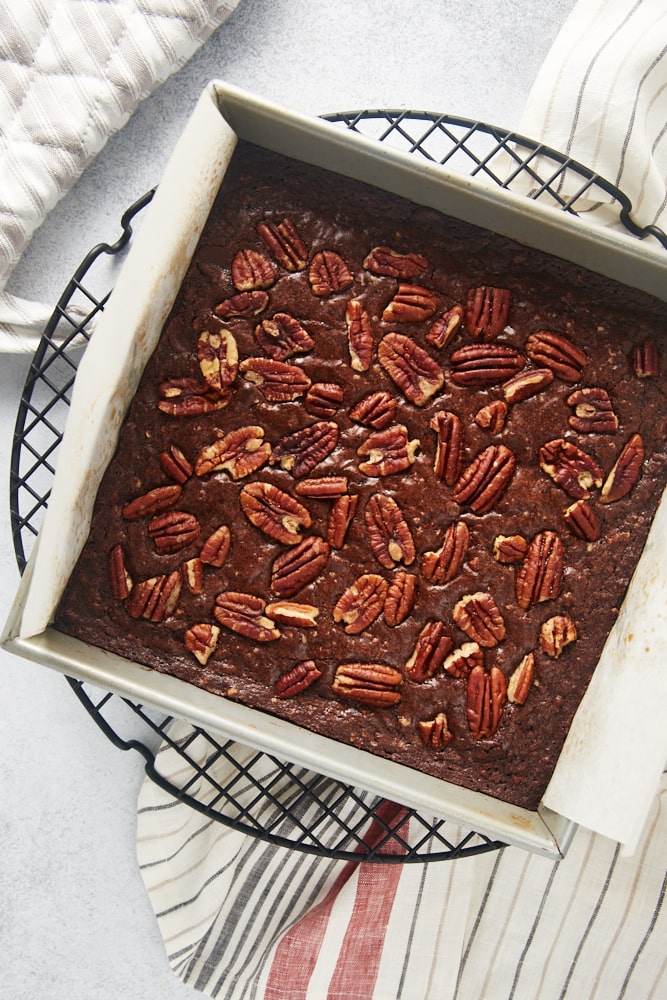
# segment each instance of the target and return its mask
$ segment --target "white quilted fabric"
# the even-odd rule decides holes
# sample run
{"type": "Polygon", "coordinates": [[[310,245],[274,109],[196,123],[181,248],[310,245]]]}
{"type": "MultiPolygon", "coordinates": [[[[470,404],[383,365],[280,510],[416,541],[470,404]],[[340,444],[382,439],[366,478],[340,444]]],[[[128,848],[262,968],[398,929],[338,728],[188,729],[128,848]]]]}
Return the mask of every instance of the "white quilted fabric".
{"type": "Polygon", "coordinates": [[[238,5],[239,0],[0,0],[0,350],[33,350],[36,334],[48,317],[51,307],[13,298],[2,291],[32,234],[109,138],[128,119],[139,103],[183,64],[238,5]]]}

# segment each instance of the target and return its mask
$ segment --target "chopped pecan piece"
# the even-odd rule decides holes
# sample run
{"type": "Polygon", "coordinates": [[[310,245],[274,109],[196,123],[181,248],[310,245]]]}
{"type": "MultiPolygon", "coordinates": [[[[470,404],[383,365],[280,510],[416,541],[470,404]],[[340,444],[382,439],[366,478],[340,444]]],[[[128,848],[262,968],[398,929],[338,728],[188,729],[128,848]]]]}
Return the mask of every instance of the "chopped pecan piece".
{"type": "Polygon", "coordinates": [[[343,494],[334,503],[328,516],[326,535],[331,548],[339,549],[343,547],[348,530],[356,512],[359,498],[357,494],[343,494]]]}
{"type": "Polygon", "coordinates": [[[193,467],[181,450],[172,444],[168,450],[163,451],[159,457],[161,467],[165,473],[177,483],[182,485],[189,479],[193,472],[193,467]]]}
{"type": "Polygon", "coordinates": [[[433,323],[426,337],[427,341],[437,347],[443,349],[448,346],[452,341],[461,327],[464,315],[464,309],[462,305],[458,304],[447,311],[433,323]]]}
{"type": "Polygon", "coordinates": [[[538,366],[550,368],[557,377],[566,382],[575,383],[581,379],[588,357],[585,351],[577,346],[565,336],[551,331],[541,330],[530,335],[525,343],[526,351],[531,360],[538,366]]]}
{"type": "Polygon", "coordinates": [[[255,329],[255,339],[268,356],[274,360],[281,361],[300,353],[307,353],[313,348],[314,342],[312,338],[297,319],[288,313],[284,312],[276,312],[271,319],[265,318],[255,329]]]}
{"type": "Polygon", "coordinates": [[[324,250],[316,253],[311,261],[308,274],[308,278],[313,294],[319,297],[325,297],[344,290],[353,283],[353,277],[345,261],[339,254],[329,250],[324,250]]]}
{"type": "Polygon", "coordinates": [[[407,279],[416,277],[428,267],[428,260],[424,257],[415,253],[400,253],[385,245],[374,247],[364,260],[363,266],[372,273],[379,276],[386,276],[401,279],[407,279]]]}
{"type": "Polygon", "coordinates": [[[411,338],[397,332],[390,332],[384,336],[378,347],[378,360],[383,368],[409,401],[417,406],[424,407],[436,393],[440,391],[444,383],[444,373],[440,365],[422,348],[411,338]]]}
{"type": "Polygon", "coordinates": [[[588,502],[580,499],[571,504],[564,512],[564,518],[568,526],[576,537],[589,542],[595,541],[600,537],[601,525],[598,515],[588,502]]]}
{"type": "Polygon", "coordinates": [[[220,525],[206,540],[201,549],[199,557],[201,562],[215,567],[220,568],[224,565],[231,546],[231,533],[229,528],[225,525],[220,525]]]}
{"type": "Polygon", "coordinates": [[[440,711],[433,719],[420,721],[416,724],[420,738],[425,745],[434,750],[438,750],[443,749],[451,743],[454,737],[449,729],[446,715],[444,711],[440,711]]]}
{"type": "Polygon", "coordinates": [[[500,564],[510,564],[522,561],[526,553],[529,544],[523,536],[516,534],[511,536],[499,535],[495,538],[493,548],[494,557],[500,564]]]}
{"type": "Polygon", "coordinates": [[[177,484],[155,488],[124,505],[121,511],[122,516],[127,520],[134,520],[146,516],[151,516],[166,510],[174,505],[182,495],[182,486],[177,484]]]}
{"type": "Polygon", "coordinates": [[[322,673],[311,658],[298,663],[289,671],[278,678],[275,689],[278,697],[283,698],[293,697],[310,687],[313,683],[321,677],[322,673]]]}
{"type": "Polygon", "coordinates": [[[463,644],[448,655],[443,663],[443,668],[446,673],[455,678],[467,678],[474,667],[482,667],[484,662],[484,655],[483,651],[478,643],[472,641],[463,644]]]}
{"type": "Polygon", "coordinates": [[[371,366],[374,343],[369,315],[363,306],[360,300],[352,299],[347,305],[345,317],[348,336],[348,343],[350,358],[350,364],[353,370],[360,372],[366,372],[371,366]]]}
{"type": "Polygon", "coordinates": [[[607,504],[615,502],[628,494],[637,481],[644,458],[644,450],[642,436],[637,433],[632,435],[625,445],[602,487],[600,497],[600,503],[607,504]]]}
{"type": "Polygon", "coordinates": [[[655,377],[660,374],[660,358],[657,346],[654,341],[648,339],[635,346],[633,353],[633,369],[635,374],[638,378],[655,377]]]}
{"type": "Polygon", "coordinates": [[[384,608],[384,619],[386,624],[391,627],[395,627],[405,621],[411,612],[415,600],[417,580],[416,576],[403,569],[399,569],[393,575],[389,583],[384,608]]]}
{"type": "Polygon", "coordinates": [[[393,498],[386,494],[376,493],[368,500],[364,513],[370,547],[379,563],[384,567],[390,569],[400,562],[409,567],[415,559],[416,551],[411,531],[399,506],[393,498]]]}
{"type": "Polygon", "coordinates": [[[311,517],[306,508],[295,499],[273,484],[261,481],[248,483],[241,489],[239,497],[242,510],[250,522],[270,538],[287,545],[297,545],[302,541],[301,530],[311,526],[311,517]]]}
{"type": "Polygon", "coordinates": [[[215,306],[214,311],[217,316],[222,319],[241,318],[252,318],[268,307],[269,297],[265,291],[256,290],[239,292],[223,300],[215,306]]]}
{"type": "Polygon", "coordinates": [[[193,378],[186,377],[168,380],[160,384],[159,389],[160,399],[157,405],[160,411],[170,416],[179,417],[199,416],[217,411],[227,406],[231,397],[231,388],[220,393],[205,381],[201,381],[193,378]]]}
{"type": "Polygon", "coordinates": [[[387,592],[388,585],[384,578],[377,574],[363,574],[345,590],[336,603],[333,610],[333,616],[335,623],[345,623],[345,633],[353,635],[360,634],[374,622],[382,613],[387,592]]]}
{"type": "Polygon", "coordinates": [[[520,607],[526,610],[532,605],[558,597],[561,588],[564,562],[564,550],[562,541],[555,532],[547,530],[537,534],[530,543],[516,578],[516,596],[520,607]]]}
{"type": "Polygon", "coordinates": [[[269,465],[278,465],[283,469],[289,471],[297,479],[307,476],[312,470],[332,453],[338,443],[339,429],[337,422],[318,421],[280,439],[273,449],[269,461],[269,465]]]}
{"type": "Polygon", "coordinates": [[[204,580],[204,567],[200,557],[194,557],[183,563],[181,569],[183,581],[190,593],[197,595],[202,592],[204,580]]]}
{"type": "Polygon", "coordinates": [[[330,476],[317,477],[300,480],[295,486],[294,490],[297,495],[321,499],[325,499],[338,498],[347,492],[348,484],[347,476],[335,476],[330,476]]]}
{"type": "Polygon", "coordinates": [[[568,405],[574,408],[574,412],[568,419],[570,426],[576,431],[582,433],[614,433],[618,428],[618,418],[614,412],[611,400],[606,390],[599,387],[577,389],[569,395],[567,401],[568,405]]]}
{"type": "Polygon", "coordinates": [[[304,407],[308,413],[321,419],[333,417],[340,407],[343,400],[343,389],[339,384],[318,382],[311,385],[304,399],[304,407]]]}
{"type": "Polygon", "coordinates": [[[286,599],[293,597],[302,589],[316,579],[325,567],[330,553],[330,546],[326,541],[318,536],[308,536],[297,545],[278,556],[272,564],[271,579],[271,592],[279,597],[286,599]]]}
{"type": "Polygon", "coordinates": [[[409,442],[407,428],[403,425],[393,425],[386,429],[370,434],[357,450],[357,454],[367,460],[359,463],[359,468],[365,475],[375,477],[383,477],[402,472],[409,468],[414,463],[416,452],[421,444],[417,438],[409,442]]]}
{"type": "Polygon", "coordinates": [[[261,468],[271,457],[271,445],[263,440],[265,431],[259,424],[237,428],[202,449],[195,459],[195,474],[200,477],[216,471],[227,471],[234,481],[245,477],[261,468]]]}
{"type": "Polygon", "coordinates": [[[397,407],[396,397],[385,391],[377,391],[364,396],[350,411],[350,418],[357,423],[379,430],[385,429],[394,421],[397,407]]]}
{"type": "Polygon", "coordinates": [[[539,454],[539,464],[543,471],[552,478],[554,482],[575,499],[590,499],[592,486],[598,488],[602,485],[603,473],[595,459],[572,443],[563,439],[557,439],[546,443],[541,448],[539,454]]]}
{"type": "Polygon", "coordinates": [[[450,358],[452,380],[456,385],[466,388],[485,388],[505,382],[520,372],[525,367],[525,360],[519,352],[506,344],[494,343],[474,343],[465,345],[453,352],[450,358]]]}
{"type": "Polygon", "coordinates": [[[403,680],[399,671],[382,663],[344,663],[337,668],[332,687],[333,693],[342,698],[355,701],[364,706],[378,708],[390,707],[399,703],[401,699],[399,688],[403,680]]]}
{"type": "Polygon", "coordinates": [[[121,544],[117,544],[111,549],[108,559],[108,567],[112,594],[114,598],[121,600],[125,600],[129,595],[132,589],[132,579],[126,568],[124,549],[121,544]]]}
{"type": "Polygon", "coordinates": [[[148,525],[148,533],[153,540],[157,551],[161,554],[173,554],[188,546],[198,538],[201,528],[198,519],[192,514],[182,511],[170,510],[153,516],[148,525]]]}
{"type": "Polygon", "coordinates": [[[297,366],[267,358],[257,358],[244,359],[239,367],[244,379],[258,386],[265,398],[270,402],[282,402],[293,401],[306,393],[311,384],[311,380],[302,369],[297,366]]]}
{"type": "Polygon", "coordinates": [[[523,401],[543,391],[553,382],[554,374],[550,368],[533,368],[520,372],[501,386],[507,404],[515,404],[523,401]]]}
{"type": "Polygon", "coordinates": [[[516,459],[513,452],[503,444],[489,446],[482,452],[465,468],[454,487],[452,496],[456,503],[469,506],[475,514],[480,515],[487,513],[501,500],[516,470],[516,459]]]}
{"type": "Polygon", "coordinates": [[[501,720],[507,696],[507,681],[502,671],[494,665],[487,674],[482,666],[473,668],[469,676],[467,688],[467,717],[470,730],[475,739],[491,738],[495,733],[501,720]]]}
{"type": "Polygon", "coordinates": [[[540,632],[540,647],[543,652],[555,659],[559,658],[565,646],[577,639],[577,629],[575,623],[569,616],[560,614],[552,617],[542,624],[540,632]]]}
{"type": "Polygon", "coordinates": [[[481,408],[476,414],[474,418],[475,422],[480,428],[488,430],[493,434],[498,434],[504,427],[508,411],[507,404],[501,400],[495,400],[481,408]]]}
{"type": "Polygon", "coordinates": [[[238,252],[234,257],[231,264],[231,275],[234,286],[240,291],[264,290],[269,288],[275,283],[275,272],[274,267],[268,259],[261,252],[251,249],[245,249],[238,252]]]}
{"type": "Polygon", "coordinates": [[[412,653],[405,665],[406,674],[411,681],[421,683],[433,676],[442,665],[453,647],[453,643],[449,635],[444,632],[444,624],[437,619],[426,623],[421,630],[412,653]]]}
{"type": "Polygon", "coordinates": [[[302,628],[316,628],[319,609],[315,605],[297,603],[285,600],[272,601],[266,605],[265,612],[270,618],[279,624],[302,628]]]}
{"type": "Polygon", "coordinates": [[[209,386],[221,394],[231,386],[236,378],[238,370],[238,349],[235,339],[229,330],[223,329],[216,332],[203,331],[198,338],[197,350],[199,365],[203,376],[209,386]]]}
{"type": "Polygon", "coordinates": [[[485,648],[492,648],[504,639],[506,632],[504,620],[502,615],[491,595],[484,592],[478,592],[473,594],[464,595],[456,604],[452,613],[453,620],[462,631],[474,642],[485,648]]]}
{"type": "Polygon", "coordinates": [[[265,615],[265,602],[261,597],[252,594],[232,591],[226,591],[216,595],[213,613],[219,624],[238,634],[257,642],[263,643],[277,640],[281,634],[273,621],[265,615]]]}
{"type": "Polygon", "coordinates": [[[289,218],[285,218],[281,223],[260,223],[257,227],[258,234],[279,263],[290,272],[296,272],[305,269],[308,257],[308,250],[295,226],[289,218]]]}
{"type": "Polygon", "coordinates": [[[184,635],[184,643],[187,650],[192,653],[201,665],[205,666],[216,649],[221,629],[215,625],[207,623],[198,623],[187,629],[184,635]]]}
{"type": "Polygon", "coordinates": [[[180,572],[175,571],[167,575],[161,575],[136,583],[133,587],[127,605],[127,609],[130,616],[136,619],[142,618],[157,623],[163,621],[172,614],[178,603],[182,587],[182,580],[180,572]]]}
{"type": "Polygon", "coordinates": [[[460,418],[454,413],[446,411],[437,411],[431,419],[429,425],[437,434],[436,451],[434,463],[434,472],[437,478],[450,486],[454,485],[458,479],[461,472],[463,459],[463,427],[460,418]]]}
{"type": "Polygon", "coordinates": [[[469,530],[464,521],[459,520],[449,525],[445,534],[442,545],[438,550],[425,552],[422,558],[422,573],[427,580],[436,585],[441,585],[449,582],[457,576],[463,566],[469,545],[469,530]]]}
{"type": "Polygon", "coordinates": [[[437,308],[437,299],[434,293],[429,289],[416,285],[400,283],[397,292],[384,310],[382,316],[383,321],[404,323],[409,322],[420,322],[428,319],[433,316],[437,308]]]}
{"type": "Polygon", "coordinates": [[[495,339],[506,327],[508,320],[511,301],[511,293],[509,289],[490,286],[481,286],[469,289],[465,312],[465,318],[466,330],[473,339],[487,342],[495,339]]]}
{"type": "Polygon", "coordinates": [[[535,658],[533,653],[529,652],[522,659],[510,677],[507,689],[507,697],[510,702],[516,704],[523,705],[527,699],[534,678],[535,658]]]}

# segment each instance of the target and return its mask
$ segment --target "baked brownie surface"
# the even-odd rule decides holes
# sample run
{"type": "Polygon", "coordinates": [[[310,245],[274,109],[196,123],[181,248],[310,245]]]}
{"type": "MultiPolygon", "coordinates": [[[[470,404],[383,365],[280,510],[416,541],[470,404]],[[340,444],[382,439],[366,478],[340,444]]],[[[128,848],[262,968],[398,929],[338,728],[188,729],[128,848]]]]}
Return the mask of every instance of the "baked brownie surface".
{"type": "Polygon", "coordinates": [[[667,478],[667,412],[659,356],[666,304],[547,255],[354,181],[239,143],[162,336],[144,374],[97,498],[90,534],[57,612],[56,627],[97,646],[356,747],[532,810],[538,804],[624,596],[667,478]]]}

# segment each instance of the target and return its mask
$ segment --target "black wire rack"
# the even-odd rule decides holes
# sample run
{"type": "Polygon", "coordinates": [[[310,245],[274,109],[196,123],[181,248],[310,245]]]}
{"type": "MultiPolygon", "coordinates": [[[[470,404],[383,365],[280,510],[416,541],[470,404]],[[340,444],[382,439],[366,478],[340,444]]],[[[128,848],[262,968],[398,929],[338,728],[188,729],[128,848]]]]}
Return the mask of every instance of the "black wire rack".
{"type": "MultiPolygon", "coordinates": [[[[451,822],[430,818],[347,785],[169,718],[154,709],[68,677],[73,692],[109,740],[119,749],[136,751],[143,757],[146,774],[164,790],[213,820],[276,845],[339,860],[397,863],[451,860],[496,850],[504,844],[451,822]],[[171,766],[175,754],[180,767],[171,766]]],[[[10,506],[14,548],[19,568],[23,573],[47,506],[76,370],[98,314],[104,309],[135,223],[155,192],[149,191],[123,214],[118,241],[95,245],[82,261],[62,293],[31,362],[17,414],[10,468],[10,506]]],[[[494,185],[578,216],[603,204],[634,237],[655,239],[667,249],[667,235],[655,226],[641,227],[633,223],[631,202],[613,184],[561,153],[515,133],[462,117],[404,110],[367,110],[324,115],[329,122],[494,185]]]]}

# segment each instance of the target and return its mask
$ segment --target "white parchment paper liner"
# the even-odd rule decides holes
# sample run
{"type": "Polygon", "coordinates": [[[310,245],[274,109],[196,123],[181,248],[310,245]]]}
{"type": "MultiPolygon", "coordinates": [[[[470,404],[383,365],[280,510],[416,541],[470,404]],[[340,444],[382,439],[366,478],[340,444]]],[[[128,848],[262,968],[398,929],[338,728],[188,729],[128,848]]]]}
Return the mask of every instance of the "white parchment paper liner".
{"type": "MultiPolygon", "coordinates": [[[[49,623],[87,535],[97,487],[116,445],[118,431],[145,364],[155,346],[193,252],[236,143],[236,136],[219,111],[220,94],[243,93],[214,82],[206,88],[177,146],[92,339],[79,366],[67,427],[58,458],[58,469],[42,530],[22,583],[20,623],[12,631],[24,638],[41,634],[49,623]]],[[[622,843],[631,851],[640,833],[667,758],[667,728],[664,724],[664,707],[667,699],[667,510],[664,498],[617,622],[610,635],[593,680],[580,707],[543,802],[556,813],[622,843]]],[[[495,197],[477,188],[467,220],[483,225],[484,202],[495,197]]],[[[557,253],[561,235],[572,221],[550,217],[552,250],[557,253]]],[[[528,232],[540,216],[542,206],[530,204],[526,224],[528,232]]],[[[617,237],[600,234],[600,255],[617,237]]],[[[271,107],[264,105],[267,135],[273,131],[271,107]]],[[[297,129],[307,135],[308,120],[297,119],[297,129]]],[[[473,185],[454,180],[465,196],[473,185]]],[[[627,252],[637,258],[637,246],[628,243],[627,252]]],[[[331,166],[345,165],[345,151],[331,166]]],[[[662,266],[658,256],[651,265],[662,266]]]]}

